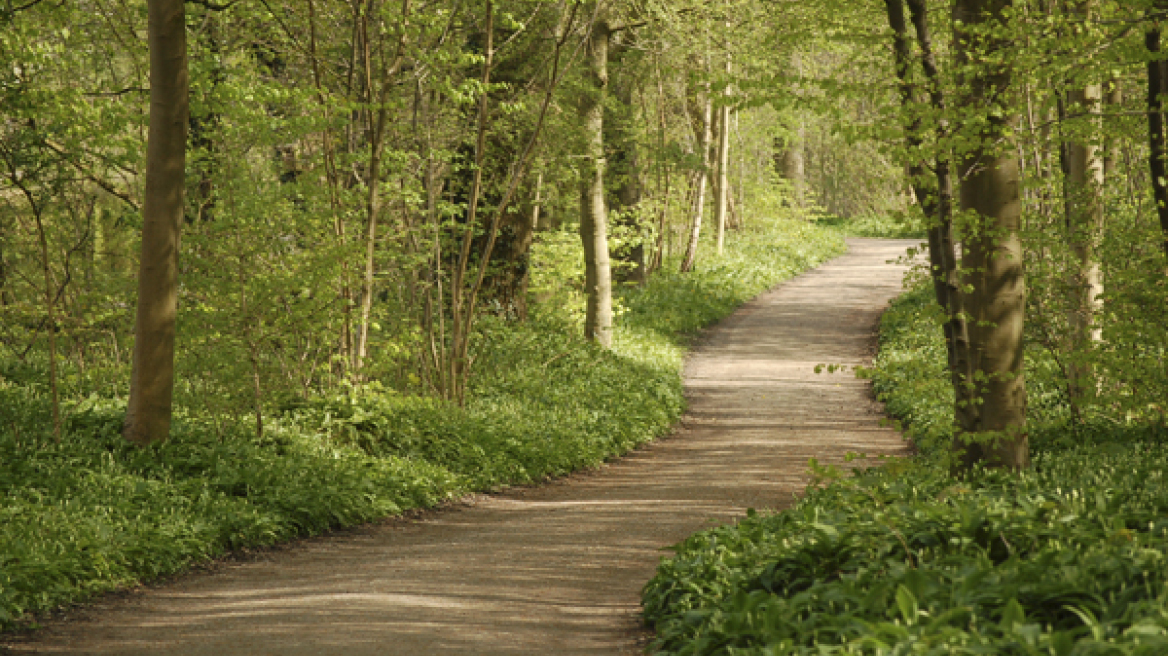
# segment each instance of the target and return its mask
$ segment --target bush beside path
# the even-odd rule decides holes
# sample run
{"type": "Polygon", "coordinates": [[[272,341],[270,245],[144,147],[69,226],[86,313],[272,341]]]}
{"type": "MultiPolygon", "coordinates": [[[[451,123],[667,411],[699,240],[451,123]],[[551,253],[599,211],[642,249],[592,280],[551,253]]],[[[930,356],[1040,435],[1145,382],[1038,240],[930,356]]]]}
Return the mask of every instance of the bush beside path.
{"type": "Polygon", "coordinates": [[[539,487],[514,489],[405,522],[367,525],[331,539],[308,542],[228,566],[213,575],[184,577],[172,584],[102,601],[75,620],[51,625],[13,649],[55,653],[130,654],[470,653],[481,654],[611,654],[638,650],[640,588],[652,574],[664,547],[705,526],[742,517],[749,508],[785,508],[806,483],[807,459],[842,464],[846,452],[901,453],[904,444],[894,431],[879,426],[880,413],[863,380],[814,373],[817,363],[864,364],[878,314],[900,289],[902,269],[886,264],[904,250],[905,242],[852,240],[850,253],[756,298],[708,333],[687,362],[685,373],[689,410],[676,434],[598,469],[539,487]]]}

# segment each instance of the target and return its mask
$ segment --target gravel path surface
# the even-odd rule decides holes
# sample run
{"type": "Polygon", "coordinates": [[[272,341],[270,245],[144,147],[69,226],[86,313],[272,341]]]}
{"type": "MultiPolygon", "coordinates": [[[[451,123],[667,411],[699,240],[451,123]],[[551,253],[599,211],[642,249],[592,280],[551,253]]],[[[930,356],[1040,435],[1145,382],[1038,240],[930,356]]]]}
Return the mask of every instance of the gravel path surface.
{"type": "Polygon", "coordinates": [[[638,654],[647,639],[638,619],[640,589],[653,574],[663,549],[701,528],[742,517],[747,508],[786,508],[806,483],[806,461],[841,462],[848,451],[876,454],[904,453],[904,443],[893,430],[879,427],[880,412],[865,383],[847,374],[814,374],[816,363],[867,364],[879,314],[901,287],[902,267],[889,264],[914,241],[849,240],[850,253],[756,298],[702,339],[685,366],[690,409],[675,433],[602,468],[542,486],[481,497],[410,520],[394,520],[296,544],[140,591],[113,595],[10,646],[17,653],[214,655],[398,654],[541,655],[638,654]]]}

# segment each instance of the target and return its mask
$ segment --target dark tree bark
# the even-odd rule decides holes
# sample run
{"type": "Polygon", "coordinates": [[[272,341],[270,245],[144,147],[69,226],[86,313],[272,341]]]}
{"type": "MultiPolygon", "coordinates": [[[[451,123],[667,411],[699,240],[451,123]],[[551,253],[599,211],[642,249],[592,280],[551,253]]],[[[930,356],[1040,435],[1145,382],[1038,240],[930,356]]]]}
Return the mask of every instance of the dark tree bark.
{"type": "Polygon", "coordinates": [[[1161,47],[1161,34],[1159,29],[1152,29],[1145,34],[1145,45],[1153,57],[1147,64],[1147,93],[1149,147],[1150,145],[1149,163],[1156,209],[1164,237],[1161,246],[1168,257],[1168,171],[1165,160],[1168,150],[1165,139],[1163,96],[1168,85],[1168,72],[1165,62],[1160,59],[1161,47]]]}
{"type": "MultiPolygon", "coordinates": [[[[949,154],[938,149],[934,162],[936,189],[934,193],[927,193],[921,200],[924,212],[932,219],[928,232],[931,264],[940,267],[940,275],[934,277],[935,285],[940,281],[944,290],[937,291],[938,299],[947,312],[948,320],[943,328],[946,339],[949,370],[955,393],[955,414],[958,425],[970,425],[977,410],[968,381],[973,381],[973,368],[964,296],[960,286],[953,225],[954,184],[949,154]]],[[[946,103],[932,39],[925,0],[906,0],[920,51],[920,60],[927,84],[930,105],[938,117],[938,139],[943,141],[949,134],[949,125],[945,119],[946,103]]]]}
{"type": "Polygon", "coordinates": [[[165,440],[169,435],[172,413],[179,240],[183,209],[183,198],[189,106],[184,3],[180,0],[148,0],[150,70],[150,110],[143,215],[144,220],[138,282],[138,300],[129,402],[123,434],[131,443],[144,444],[165,440]]]}
{"type": "Polygon", "coordinates": [[[1012,0],[957,0],[955,18],[970,29],[959,29],[957,36],[960,63],[981,62],[965,81],[969,88],[966,108],[984,108],[986,121],[976,137],[977,143],[960,161],[962,176],[960,195],[961,208],[977,218],[964,241],[963,282],[972,288],[967,308],[972,320],[969,328],[975,374],[973,381],[979,411],[966,416],[955,446],[966,468],[978,463],[1016,469],[1029,467],[1029,448],[1026,430],[1026,393],[1023,366],[1023,333],[1025,310],[1025,285],[1022,248],[1018,233],[1021,215],[1019,163],[999,145],[1015,119],[1010,110],[1008,94],[1012,80],[1008,63],[995,63],[994,54],[1007,46],[1002,38],[994,33],[1007,19],[1012,0]]]}

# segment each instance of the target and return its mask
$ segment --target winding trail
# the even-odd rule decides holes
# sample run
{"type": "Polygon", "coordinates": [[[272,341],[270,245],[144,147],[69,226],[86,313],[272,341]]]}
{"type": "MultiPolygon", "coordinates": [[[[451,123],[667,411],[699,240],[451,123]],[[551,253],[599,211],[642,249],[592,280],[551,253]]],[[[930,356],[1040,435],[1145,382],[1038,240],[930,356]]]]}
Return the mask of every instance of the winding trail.
{"type": "Polygon", "coordinates": [[[312,540],[136,592],[106,597],[68,621],[56,622],[10,647],[18,653],[215,655],[501,655],[636,654],[645,642],[638,615],[640,587],[651,577],[664,548],[703,527],[741,517],[747,508],[785,508],[806,483],[806,461],[841,462],[849,450],[874,454],[904,453],[904,443],[893,430],[879,427],[880,411],[865,383],[847,374],[813,374],[816,363],[859,364],[869,360],[878,315],[900,288],[903,268],[886,263],[904,253],[907,241],[849,240],[850,253],[761,295],[708,333],[689,358],[685,374],[691,408],[675,434],[595,471],[542,486],[482,497],[411,520],[394,520],[312,540]]]}

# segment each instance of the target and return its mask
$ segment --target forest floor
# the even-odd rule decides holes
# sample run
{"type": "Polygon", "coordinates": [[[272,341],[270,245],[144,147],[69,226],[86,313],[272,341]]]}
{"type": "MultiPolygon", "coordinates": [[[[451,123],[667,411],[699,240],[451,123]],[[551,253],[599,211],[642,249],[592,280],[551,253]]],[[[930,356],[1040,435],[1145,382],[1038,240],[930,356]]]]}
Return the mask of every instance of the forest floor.
{"type": "Polygon", "coordinates": [[[898,433],[879,424],[883,415],[866,382],[844,372],[815,374],[816,364],[868,365],[874,350],[876,323],[889,300],[900,292],[903,267],[891,264],[913,241],[849,240],[849,253],[761,295],[703,335],[687,360],[685,377],[689,409],[674,434],[602,467],[539,486],[472,498],[410,519],[395,519],[236,558],[165,583],[107,596],[6,645],[15,653],[136,655],[463,654],[637,654],[649,640],[639,618],[639,593],[668,547],[698,530],[742,517],[748,509],[785,509],[808,482],[808,459],[842,466],[846,453],[904,454],[907,448],[898,433]]]}

